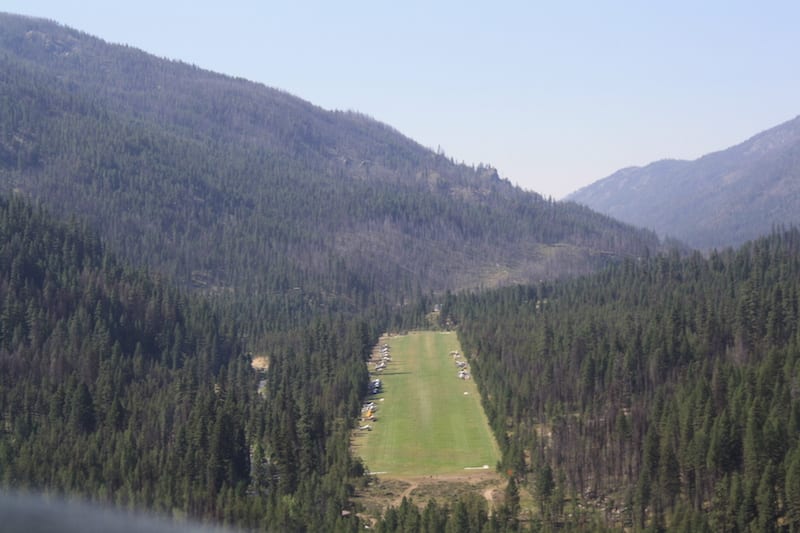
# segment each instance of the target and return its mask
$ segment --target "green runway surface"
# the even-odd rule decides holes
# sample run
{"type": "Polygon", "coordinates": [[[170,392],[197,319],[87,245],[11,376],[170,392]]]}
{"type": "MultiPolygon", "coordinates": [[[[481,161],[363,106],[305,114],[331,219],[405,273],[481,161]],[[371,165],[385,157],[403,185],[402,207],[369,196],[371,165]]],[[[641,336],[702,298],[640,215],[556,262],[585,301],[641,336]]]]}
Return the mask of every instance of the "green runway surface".
{"type": "Polygon", "coordinates": [[[390,474],[394,476],[414,476],[462,473],[485,465],[493,471],[500,457],[498,447],[488,425],[474,380],[461,380],[451,352],[461,350],[456,334],[437,332],[415,332],[407,335],[385,338],[381,342],[389,343],[392,360],[383,372],[372,376],[382,379],[383,392],[370,398],[378,407],[375,422],[369,422],[373,431],[357,431],[354,438],[354,453],[362,458],[370,472],[390,474]]]}

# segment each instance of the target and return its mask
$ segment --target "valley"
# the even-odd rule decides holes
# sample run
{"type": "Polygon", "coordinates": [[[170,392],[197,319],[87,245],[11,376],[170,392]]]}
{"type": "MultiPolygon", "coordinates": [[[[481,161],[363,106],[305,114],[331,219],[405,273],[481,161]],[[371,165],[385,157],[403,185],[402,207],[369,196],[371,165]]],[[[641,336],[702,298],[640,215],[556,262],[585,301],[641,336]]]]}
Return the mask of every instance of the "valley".
{"type": "Polygon", "coordinates": [[[368,527],[387,533],[566,531],[800,531],[800,232],[795,225],[798,118],[696,162],[664,162],[620,172],[573,199],[630,207],[661,218],[664,205],[684,208],[663,226],[631,218],[645,230],[570,201],[558,202],[514,185],[490,165],[459,163],[358,112],[326,110],[283,91],[110,43],[51,21],[0,13],[0,492],[33,495],[155,515],[179,525],[201,524],[247,531],[358,533],[368,527]],[[690,230],[677,235],[704,251],[661,236],[681,226],[690,230]],[[708,226],[686,214],[711,216],[708,226]]]}

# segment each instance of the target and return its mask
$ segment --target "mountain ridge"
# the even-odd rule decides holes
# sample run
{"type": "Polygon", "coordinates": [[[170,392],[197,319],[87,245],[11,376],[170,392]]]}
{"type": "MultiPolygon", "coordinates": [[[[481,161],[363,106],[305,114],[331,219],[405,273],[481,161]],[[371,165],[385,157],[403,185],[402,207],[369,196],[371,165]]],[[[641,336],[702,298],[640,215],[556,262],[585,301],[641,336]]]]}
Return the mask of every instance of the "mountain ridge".
{"type": "Polygon", "coordinates": [[[116,45],[46,21],[8,15],[0,17],[0,58],[8,79],[0,81],[0,95],[7,95],[0,111],[6,129],[0,133],[4,165],[0,171],[0,187],[43,203],[57,215],[86,217],[112,250],[140,264],[144,263],[178,282],[216,291],[242,290],[247,294],[270,294],[294,300],[300,287],[303,308],[359,307],[380,293],[395,303],[415,293],[491,286],[586,273],[617,257],[646,255],[661,246],[654,234],[628,226],[574,204],[558,204],[512,185],[489,166],[468,167],[426,148],[388,126],[355,112],[327,111],[281,91],[116,45]]]}
{"type": "Polygon", "coordinates": [[[695,247],[708,248],[736,245],[769,232],[773,226],[797,224],[800,220],[795,214],[800,212],[800,187],[796,184],[800,171],[800,115],[779,125],[759,133],[729,148],[713,152],[691,161],[665,159],[640,167],[624,168],[569,195],[567,200],[579,203],[629,223],[650,228],[662,235],[672,235],[695,247]]]}

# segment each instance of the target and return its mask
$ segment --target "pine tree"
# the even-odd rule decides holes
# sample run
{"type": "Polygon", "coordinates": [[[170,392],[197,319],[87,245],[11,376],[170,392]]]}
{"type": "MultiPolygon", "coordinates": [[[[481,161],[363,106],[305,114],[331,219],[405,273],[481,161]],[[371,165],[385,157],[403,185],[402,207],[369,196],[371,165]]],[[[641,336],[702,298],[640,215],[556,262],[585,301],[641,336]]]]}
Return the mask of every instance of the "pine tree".
{"type": "Polygon", "coordinates": [[[758,517],[757,522],[759,531],[767,533],[771,533],[777,530],[778,502],[775,488],[776,478],[776,469],[770,462],[763,471],[757,490],[756,501],[758,517]]]}
{"type": "Polygon", "coordinates": [[[88,433],[93,431],[95,427],[95,411],[92,396],[86,383],[81,383],[74,391],[71,403],[70,416],[70,422],[72,427],[79,433],[88,433]]]}
{"type": "Polygon", "coordinates": [[[788,466],[786,471],[785,488],[785,499],[784,506],[786,510],[786,520],[792,530],[796,531],[800,530],[800,447],[796,447],[788,458],[788,466]]]}

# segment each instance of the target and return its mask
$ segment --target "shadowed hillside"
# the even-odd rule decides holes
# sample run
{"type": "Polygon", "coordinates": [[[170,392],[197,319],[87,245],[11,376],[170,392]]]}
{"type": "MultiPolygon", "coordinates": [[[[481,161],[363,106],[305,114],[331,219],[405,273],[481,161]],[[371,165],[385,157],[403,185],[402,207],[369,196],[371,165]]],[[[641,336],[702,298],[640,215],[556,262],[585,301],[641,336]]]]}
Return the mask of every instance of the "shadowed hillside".
{"type": "Polygon", "coordinates": [[[656,237],[575,205],[556,203],[513,186],[489,166],[467,167],[425,148],[383,124],[359,114],[326,111],[290,95],[246,80],[230,78],[181,63],[160,59],[128,47],[114,45],[47,21],[3,14],[0,18],[0,64],[5,75],[0,82],[0,187],[45,202],[56,214],[79,214],[97,227],[111,248],[136,261],[145,262],[181,282],[209,290],[240,289],[302,310],[362,306],[380,294],[394,302],[421,291],[491,286],[587,272],[620,256],[641,256],[659,247],[656,237]]]}

